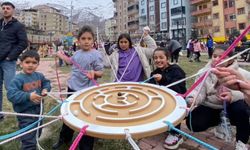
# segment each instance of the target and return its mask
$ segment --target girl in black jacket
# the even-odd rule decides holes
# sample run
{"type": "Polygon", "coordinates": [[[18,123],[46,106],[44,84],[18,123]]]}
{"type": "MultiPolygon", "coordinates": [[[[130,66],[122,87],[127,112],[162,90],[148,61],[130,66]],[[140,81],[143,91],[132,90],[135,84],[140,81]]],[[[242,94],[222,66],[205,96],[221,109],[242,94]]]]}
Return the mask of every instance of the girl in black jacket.
{"type": "MultiPolygon", "coordinates": [[[[155,70],[151,73],[151,77],[154,76],[154,78],[149,81],[149,83],[161,85],[165,86],[184,78],[185,78],[185,72],[177,65],[176,64],[172,65],[169,64],[170,53],[169,51],[162,48],[158,48],[154,51],[153,56],[154,63],[157,69],[155,70]]],[[[183,140],[182,136],[177,133],[173,131],[171,131],[165,141],[164,146],[165,148],[170,149],[177,149],[179,145],[183,142],[183,140]]],[[[186,92],[186,85],[185,81],[183,82],[178,84],[171,87],[169,88],[172,90],[178,93],[183,94],[186,92]]],[[[176,127],[180,129],[180,124],[176,127]]]]}

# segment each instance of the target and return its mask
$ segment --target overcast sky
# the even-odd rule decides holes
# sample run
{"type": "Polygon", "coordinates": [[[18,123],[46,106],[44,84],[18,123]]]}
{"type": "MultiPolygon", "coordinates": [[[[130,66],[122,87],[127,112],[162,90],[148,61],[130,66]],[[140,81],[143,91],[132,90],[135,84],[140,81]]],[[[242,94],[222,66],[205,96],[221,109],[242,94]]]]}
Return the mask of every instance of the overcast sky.
{"type": "MultiPolygon", "coordinates": [[[[113,4],[112,0],[72,0],[74,8],[88,7],[93,8],[97,8],[98,13],[96,14],[104,14],[102,15],[106,18],[109,18],[113,16],[113,12],[114,8],[113,9],[113,4]]],[[[14,3],[21,3],[29,2],[30,5],[34,6],[34,5],[50,3],[52,2],[58,4],[62,5],[66,7],[70,8],[70,6],[71,0],[8,0],[6,1],[10,1],[14,3]]]]}

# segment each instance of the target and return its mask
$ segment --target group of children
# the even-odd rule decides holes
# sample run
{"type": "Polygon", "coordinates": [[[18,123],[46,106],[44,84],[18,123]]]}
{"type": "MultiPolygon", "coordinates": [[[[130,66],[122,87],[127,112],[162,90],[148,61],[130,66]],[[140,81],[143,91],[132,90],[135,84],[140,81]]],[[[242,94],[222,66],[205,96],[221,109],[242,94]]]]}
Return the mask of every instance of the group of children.
{"type": "MultiPolygon", "coordinates": [[[[124,82],[128,81],[139,82],[143,81],[147,78],[153,77],[148,83],[164,86],[179,80],[185,78],[185,72],[176,64],[168,63],[171,56],[171,52],[163,48],[157,48],[155,41],[149,34],[149,30],[145,28],[143,36],[143,40],[148,47],[133,46],[131,39],[129,34],[121,34],[118,39],[117,48],[109,56],[112,67],[116,74],[112,76],[112,81],[117,82],[121,81],[124,82]],[[149,59],[153,58],[154,66],[157,68],[152,72],[151,70],[149,59]]],[[[230,120],[237,128],[236,139],[237,145],[245,146],[249,138],[250,127],[249,124],[249,117],[247,113],[247,106],[244,101],[244,96],[239,92],[230,90],[225,93],[220,93],[219,97],[216,91],[220,84],[214,74],[209,74],[202,89],[200,94],[194,91],[189,96],[189,103],[194,101],[195,94],[199,94],[197,106],[192,112],[192,120],[189,115],[187,118],[187,126],[195,132],[203,131],[213,126],[217,126],[220,122],[219,115],[223,107],[223,100],[227,100],[228,113],[230,120]]],[[[21,64],[23,71],[15,77],[11,83],[11,87],[7,94],[8,98],[12,103],[15,111],[21,113],[39,114],[40,103],[42,99],[51,88],[50,83],[42,74],[35,71],[39,63],[39,57],[37,53],[33,51],[26,51],[21,57],[21,64]]],[[[70,59],[65,55],[63,51],[58,51],[57,56],[69,64],[72,64],[72,72],[68,82],[68,92],[74,92],[95,85],[92,81],[102,77],[104,67],[102,61],[102,56],[98,50],[93,49],[94,37],[94,33],[90,26],[84,26],[79,32],[78,39],[80,49],[70,59]],[[72,62],[77,63],[88,72],[84,73],[76,66],[72,62]]],[[[72,141],[74,131],[64,124],[63,125],[60,132],[59,139],[52,147],[56,150],[63,145],[68,144],[72,141]]],[[[170,131],[163,146],[169,149],[176,149],[183,141],[182,136],[175,132],[170,131]]],[[[35,133],[30,134],[22,137],[22,149],[28,150],[36,149],[36,144],[35,133]]],[[[79,150],[89,150],[93,149],[95,138],[90,136],[83,136],[79,144],[79,150]]],[[[30,117],[18,117],[19,127],[22,128],[38,120],[30,117]]],[[[186,85],[185,81],[169,88],[178,93],[184,94],[186,91],[186,85]]],[[[208,65],[215,63],[220,55],[224,52],[225,48],[216,48],[212,56],[212,60],[208,65]]],[[[236,61],[231,61],[223,65],[227,67],[236,67],[240,72],[244,73],[244,77],[250,77],[249,75],[245,76],[246,71],[238,67],[236,61]]],[[[181,128],[179,124],[176,128],[181,128]]]]}

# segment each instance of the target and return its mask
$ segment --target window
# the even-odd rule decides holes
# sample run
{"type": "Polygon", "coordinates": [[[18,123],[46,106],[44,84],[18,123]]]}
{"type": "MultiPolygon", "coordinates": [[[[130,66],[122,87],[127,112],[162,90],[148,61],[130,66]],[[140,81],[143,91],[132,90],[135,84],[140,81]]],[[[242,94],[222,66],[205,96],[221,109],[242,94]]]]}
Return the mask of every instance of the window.
{"type": "Polygon", "coordinates": [[[235,20],[236,19],[236,15],[234,14],[233,14],[229,16],[230,21],[231,20],[235,20]]]}
{"type": "Polygon", "coordinates": [[[245,8],[243,7],[244,8],[239,8],[237,9],[238,13],[238,15],[245,14],[245,8]]]}
{"type": "Polygon", "coordinates": [[[229,7],[234,7],[235,5],[235,4],[234,0],[229,0],[229,7]]]}
{"type": "Polygon", "coordinates": [[[141,0],[141,5],[144,5],[145,4],[145,0],[141,0]]]}
{"type": "Polygon", "coordinates": [[[161,19],[166,19],[166,12],[162,12],[161,15],[161,19]]]}
{"type": "Polygon", "coordinates": [[[214,32],[220,32],[220,26],[214,26],[213,31],[214,32]]]}
{"type": "Polygon", "coordinates": [[[219,19],[219,13],[215,13],[214,15],[213,13],[213,19],[219,19]]]}
{"type": "Polygon", "coordinates": [[[244,23],[239,23],[238,26],[239,24],[239,29],[242,30],[246,28],[246,24],[244,23]]]}
{"type": "Polygon", "coordinates": [[[185,8],[183,5],[182,7],[178,7],[174,8],[171,9],[171,16],[178,15],[183,14],[181,13],[185,14],[185,8]]]}
{"type": "Polygon", "coordinates": [[[167,22],[162,22],[161,27],[162,29],[166,29],[167,27],[167,22]]]}
{"type": "Polygon", "coordinates": [[[218,4],[218,0],[214,0],[212,1],[213,5],[213,6],[217,6],[218,4]]]}
{"type": "Polygon", "coordinates": [[[224,8],[228,8],[228,5],[227,1],[224,1],[224,8]]]}
{"type": "Polygon", "coordinates": [[[173,4],[176,5],[178,4],[178,0],[173,0],[173,4]]]}
{"type": "Polygon", "coordinates": [[[150,6],[150,11],[154,11],[154,6],[150,6]]]}
{"type": "Polygon", "coordinates": [[[150,21],[153,22],[154,20],[154,15],[150,15],[150,21]]]}
{"type": "Polygon", "coordinates": [[[150,2],[154,2],[154,0],[150,0],[150,2]]]}
{"type": "Polygon", "coordinates": [[[166,2],[162,2],[164,3],[161,3],[161,8],[166,8],[166,2]]]}
{"type": "Polygon", "coordinates": [[[141,14],[144,14],[145,13],[145,9],[141,9],[141,14]]]}

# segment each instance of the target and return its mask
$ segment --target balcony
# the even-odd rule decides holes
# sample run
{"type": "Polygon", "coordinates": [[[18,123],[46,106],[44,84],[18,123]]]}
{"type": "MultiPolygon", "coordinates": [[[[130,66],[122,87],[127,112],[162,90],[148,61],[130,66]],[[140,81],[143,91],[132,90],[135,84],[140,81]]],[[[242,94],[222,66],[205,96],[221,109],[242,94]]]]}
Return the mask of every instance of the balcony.
{"type": "Polygon", "coordinates": [[[212,20],[207,20],[205,21],[193,23],[193,27],[196,28],[200,28],[205,27],[203,28],[212,26],[212,20]]]}
{"type": "Polygon", "coordinates": [[[196,5],[202,3],[209,2],[211,0],[190,0],[191,4],[192,5],[196,5]]]}
{"type": "Polygon", "coordinates": [[[192,16],[196,16],[204,14],[209,14],[213,11],[212,10],[211,6],[207,6],[209,7],[199,10],[196,10],[191,13],[192,16]]]}
{"type": "Polygon", "coordinates": [[[233,28],[237,27],[236,21],[230,20],[231,21],[226,21],[224,26],[226,27],[224,28],[233,28]]]}

